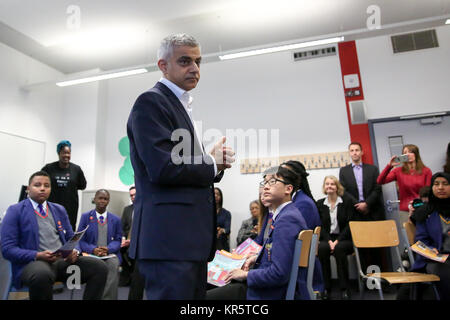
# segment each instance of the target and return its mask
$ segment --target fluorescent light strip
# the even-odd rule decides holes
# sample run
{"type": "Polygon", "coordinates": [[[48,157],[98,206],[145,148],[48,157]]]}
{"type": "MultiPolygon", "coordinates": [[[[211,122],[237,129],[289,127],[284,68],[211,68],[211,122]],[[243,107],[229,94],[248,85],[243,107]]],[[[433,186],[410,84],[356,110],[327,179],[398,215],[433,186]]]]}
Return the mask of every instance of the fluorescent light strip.
{"type": "Polygon", "coordinates": [[[85,83],[102,80],[115,78],[133,75],[144,73],[148,72],[148,70],[144,68],[139,68],[141,69],[137,69],[131,70],[118,72],[88,77],[84,78],[65,81],[55,83],[57,84],[55,85],[62,87],[80,84],[85,83]]]}
{"type": "Polygon", "coordinates": [[[274,47],[245,51],[236,53],[226,54],[218,57],[222,60],[226,60],[245,57],[264,54],[277,52],[296,49],[305,47],[316,46],[334,43],[340,42],[344,40],[344,37],[335,37],[331,38],[311,41],[293,44],[285,45],[274,47]]]}

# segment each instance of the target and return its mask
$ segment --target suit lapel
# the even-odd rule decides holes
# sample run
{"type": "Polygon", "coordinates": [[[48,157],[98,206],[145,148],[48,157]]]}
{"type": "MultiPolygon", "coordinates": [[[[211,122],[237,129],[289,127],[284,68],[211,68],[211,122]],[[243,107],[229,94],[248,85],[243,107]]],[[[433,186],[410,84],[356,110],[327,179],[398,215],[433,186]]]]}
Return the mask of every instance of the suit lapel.
{"type": "Polygon", "coordinates": [[[112,237],[112,227],[113,229],[112,220],[112,216],[108,211],[107,213],[107,245],[109,244],[110,240],[112,237]]]}
{"type": "Polygon", "coordinates": [[[36,248],[39,248],[39,228],[37,218],[32,204],[30,200],[29,199],[25,199],[27,200],[24,200],[24,208],[23,208],[26,214],[27,215],[31,215],[30,217],[30,221],[32,224],[32,230],[36,230],[36,233],[35,231],[34,236],[36,248]]]}
{"type": "Polygon", "coordinates": [[[349,183],[353,184],[352,185],[356,190],[357,191],[358,189],[355,175],[353,169],[352,164],[351,164],[346,168],[348,168],[350,179],[349,183]]]}
{"type": "Polygon", "coordinates": [[[369,177],[368,166],[365,164],[363,164],[362,169],[362,173],[363,181],[362,179],[363,189],[363,193],[364,199],[366,199],[367,189],[366,187],[367,183],[365,182],[369,181],[369,177]]]}
{"type": "Polygon", "coordinates": [[[195,134],[193,126],[191,120],[184,107],[180,101],[175,95],[167,86],[160,82],[157,82],[155,86],[160,92],[170,100],[172,106],[174,106],[176,110],[176,112],[182,115],[191,132],[193,135],[195,134]]]}
{"type": "Polygon", "coordinates": [[[94,242],[95,245],[97,245],[98,239],[98,223],[99,223],[97,219],[96,212],[95,210],[92,210],[90,214],[91,217],[93,217],[92,221],[96,222],[95,223],[95,227],[91,230],[93,230],[94,242]]]}
{"type": "MultiPolygon", "coordinates": [[[[174,110],[176,114],[181,114],[190,131],[192,140],[194,145],[198,145],[198,142],[196,136],[195,130],[192,123],[191,119],[188,114],[186,110],[179,99],[175,95],[167,86],[160,82],[157,82],[155,86],[162,94],[167,97],[176,110],[174,110]]],[[[205,151],[203,144],[200,142],[199,149],[197,150],[203,150],[204,153],[205,151]]],[[[196,149],[194,147],[194,152],[196,149]]]]}
{"type": "Polygon", "coordinates": [[[61,219],[60,221],[59,215],[56,211],[56,207],[48,202],[47,203],[48,208],[49,206],[50,214],[52,214],[56,229],[57,230],[63,245],[66,241],[66,238],[64,232],[63,233],[63,228],[61,224],[61,219]]]}

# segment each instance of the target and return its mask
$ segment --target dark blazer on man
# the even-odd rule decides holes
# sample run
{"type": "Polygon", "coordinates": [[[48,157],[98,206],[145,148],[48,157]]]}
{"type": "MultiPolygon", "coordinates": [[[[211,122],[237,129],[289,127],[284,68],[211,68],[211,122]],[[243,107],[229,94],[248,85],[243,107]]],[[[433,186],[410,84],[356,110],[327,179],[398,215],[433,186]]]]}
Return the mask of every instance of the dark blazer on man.
{"type": "Polygon", "coordinates": [[[215,204],[213,190],[215,178],[214,166],[209,156],[202,154],[202,148],[195,138],[195,132],[188,114],[179,100],[167,86],[159,81],[153,88],[138,97],[131,111],[127,125],[127,132],[130,143],[130,156],[134,171],[136,190],[134,209],[133,228],[129,256],[135,259],[199,261],[213,260],[215,251],[216,223],[215,204]],[[180,141],[186,145],[188,149],[180,152],[180,141]],[[183,138],[176,138],[179,133],[183,138]]]}
{"type": "MultiPolygon", "coordinates": [[[[364,201],[367,203],[369,212],[367,215],[357,212],[362,220],[381,220],[385,219],[385,214],[383,202],[381,186],[376,181],[379,175],[379,171],[377,167],[373,165],[362,163],[363,181],[363,191],[364,201]]],[[[353,170],[352,163],[346,166],[341,168],[339,174],[339,180],[345,189],[345,195],[349,197],[353,204],[360,202],[358,188],[353,170]]]]}
{"type": "Polygon", "coordinates": [[[134,205],[132,204],[127,206],[126,206],[123,211],[121,219],[122,229],[122,236],[128,239],[130,235],[129,236],[130,229],[131,231],[132,220],[132,216],[134,208],[134,205]]]}
{"type": "MultiPolygon", "coordinates": [[[[343,196],[343,201],[337,205],[337,218],[339,229],[339,235],[337,239],[338,241],[345,240],[351,240],[351,236],[349,226],[349,221],[354,220],[354,212],[355,210],[351,201],[347,198],[343,196]]],[[[324,198],[317,201],[317,205],[319,210],[320,217],[322,224],[320,237],[320,241],[324,241],[328,242],[331,238],[330,236],[331,222],[330,211],[328,206],[324,202],[326,198],[324,198]]]]}

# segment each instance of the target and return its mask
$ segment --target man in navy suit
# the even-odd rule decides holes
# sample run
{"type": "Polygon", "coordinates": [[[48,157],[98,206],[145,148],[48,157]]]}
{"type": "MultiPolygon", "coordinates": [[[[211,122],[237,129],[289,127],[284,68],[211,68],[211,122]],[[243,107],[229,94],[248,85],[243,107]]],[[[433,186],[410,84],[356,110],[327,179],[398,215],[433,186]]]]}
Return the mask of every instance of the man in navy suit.
{"type": "Polygon", "coordinates": [[[80,268],[81,282],[87,283],[83,298],[89,300],[96,300],[101,299],[107,276],[107,270],[103,263],[95,258],[78,256],[79,250],[74,250],[64,259],[59,255],[53,253],[71,238],[74,234],[66,211],[63,206],[47,201],[51,190],[50,176],[42,170],[33,174],[29,179],[28,192],[29,198],[9,207],[2,223],[1,235],[3,256],[11,262],[12,270],[13,284],[17,289],[25,285],[29,287],[30,300],[52,300],[52,286],[55,281],[65,281],[71,274],[66,272],[69,265],[76,265],[80,268]]]}
{"type": "Polygon", "coordinates": [[[164,75],[155,86],[138,97],[131,111],[127,125],[127,133],[129,138],[131,159],[135,175],[136,195],[134,206],[133,230],[129,252],[129,256],[138,260],[139,269],[146,279],[146,295],[148,299],[203,299],[206,293],[207,261],[213,258],[215,250],[216,220],[213,182],[220,181],[224,169],[230,168],[233,161],[234,152],[229,148],[224,146],[225,137],[215,144],[209,154],[205,153],[200,137],[196,130],[192,115],[190,90],[194,89],[199,81],[201,56],[199,44],[194,38],[185,34],[167,36],[161,43],[158,53],[158,66],[164,75]]]}

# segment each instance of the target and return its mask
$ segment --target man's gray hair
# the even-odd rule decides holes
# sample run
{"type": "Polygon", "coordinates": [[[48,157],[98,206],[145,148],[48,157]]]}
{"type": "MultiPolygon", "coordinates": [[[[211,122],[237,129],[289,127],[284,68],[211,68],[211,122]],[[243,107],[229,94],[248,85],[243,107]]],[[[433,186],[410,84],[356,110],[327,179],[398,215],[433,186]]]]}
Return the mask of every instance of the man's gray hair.
{"type": "Polygon", "coordinates": [[[176,34],[170,35],[163,39],[158,50],[157,55],[158,60],[162,59],[166,60],[169,59],[173,52],[173,48],[176,46],[181,46],[200,47],[200,45],[195,38],[191,36],[184,33],[176,34]]]}

